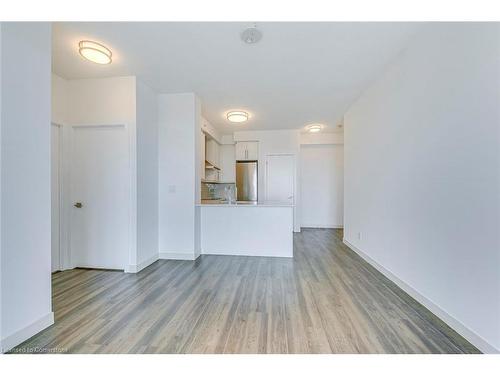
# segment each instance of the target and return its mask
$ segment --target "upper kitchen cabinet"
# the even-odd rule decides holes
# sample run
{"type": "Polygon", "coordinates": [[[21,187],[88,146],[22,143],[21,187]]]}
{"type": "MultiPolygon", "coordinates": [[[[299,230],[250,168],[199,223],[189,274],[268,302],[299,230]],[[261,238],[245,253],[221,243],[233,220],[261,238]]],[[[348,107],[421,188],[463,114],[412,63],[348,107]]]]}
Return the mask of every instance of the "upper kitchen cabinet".
{"type": "Polygon", "coordinates": [[[252,141],[250,142],[245,142],[247,145],[247,160],[257,160],[259,159],[259,155],[258,142],[256,141],[252,141]]]}
{"type": "Polygon", "coordinates": [[[220,163],[220,156],[219,145],[216,140],[208,137],[206,139],[206,151],[205,149],[206,154],[205,158],[207,162],[214,166],[219,167],[220,163]]]}
{"type": "Polygon", "coordinates": [[[235,171],[236,167],[235,162],[235,144],[225,144],[220,146],[220,158],[221,178],[221,182],[230,183],[235,183],[235,171]]]}
{"type": "Polygon", "coordinates": [[[258,147],[258,141],[243,141],[241,142],[237,142],[235,148],[235,152],[236,160],[259,160],[258,147]]]}
{"type": "Polygon", "coordinates": [[[206,150],[206,138],[205,134],[202,130],[201,132],[200,145],[201,148],[200,153],[200,176],[203,181],[205,178],[205,170],[206,150]]]}
{"type": "Polygon", "coordinates": [[[201,178],[205,181],[218,182],[221,173],[220,166],[220,147],[221,137],[219,133],[205,118],[201,117],[202,145],[201,153],[203,160],[203,171],[201,174],[201,178]]]}
{"type": "Polygon", "coordinates": [[[209,122],[203,117],[201,117],[201,130],[208,135],[218,142],[220,145],[221,141],[221,135],[217,129],[209,122]]]}

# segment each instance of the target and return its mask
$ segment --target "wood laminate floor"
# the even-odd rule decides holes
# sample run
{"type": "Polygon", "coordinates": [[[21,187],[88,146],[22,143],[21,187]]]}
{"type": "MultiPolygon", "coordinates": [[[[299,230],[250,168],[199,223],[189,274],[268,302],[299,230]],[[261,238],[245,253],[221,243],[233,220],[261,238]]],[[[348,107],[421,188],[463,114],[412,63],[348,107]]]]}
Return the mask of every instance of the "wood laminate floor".
{"type": "Polygon", "coordinates": [[[475,348],[354,253],[343,244],[341,230],[325,229],[306,229],[294,236],[294,259],[255,257],[221,256],[202,256],[196,261],[160,260],[136,274],[107,271],[75,269],[53,274],[53,309],[55,313],[55,324],[17,347],[13,352],[128,353],[478,353],[475,348]]]}

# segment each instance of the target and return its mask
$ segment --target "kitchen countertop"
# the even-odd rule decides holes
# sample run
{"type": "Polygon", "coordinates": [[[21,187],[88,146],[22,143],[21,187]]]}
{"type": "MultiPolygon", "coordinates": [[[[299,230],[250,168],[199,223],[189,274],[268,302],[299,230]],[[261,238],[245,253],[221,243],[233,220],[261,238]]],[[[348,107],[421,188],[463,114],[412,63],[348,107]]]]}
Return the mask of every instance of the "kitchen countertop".
{"type": "Polygon", "coordinates": [[[293,207],[294,205],[290,203],[286,202],[272,201],[260,201],[256,202],[244,201],[239,201],[235,203],[230,204],[226,202],[219,200],[202,200],[200,204],[195,205],[198,206],[204,206],[227,207],[293,207]]]}

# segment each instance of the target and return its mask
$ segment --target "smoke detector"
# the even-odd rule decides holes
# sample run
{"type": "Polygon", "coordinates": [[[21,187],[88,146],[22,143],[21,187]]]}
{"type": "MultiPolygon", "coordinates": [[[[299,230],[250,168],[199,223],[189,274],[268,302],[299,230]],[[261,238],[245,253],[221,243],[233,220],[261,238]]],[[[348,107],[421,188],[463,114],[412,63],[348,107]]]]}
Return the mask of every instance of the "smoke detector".
{"type": "Polygon", "coordinates": [[[257,28],[255,24],[253,27],[250,27],[246,29],[241,33],[241,40],[247,44],[254,44],[258,42],[262,38],[262,34],[257,28]]]}

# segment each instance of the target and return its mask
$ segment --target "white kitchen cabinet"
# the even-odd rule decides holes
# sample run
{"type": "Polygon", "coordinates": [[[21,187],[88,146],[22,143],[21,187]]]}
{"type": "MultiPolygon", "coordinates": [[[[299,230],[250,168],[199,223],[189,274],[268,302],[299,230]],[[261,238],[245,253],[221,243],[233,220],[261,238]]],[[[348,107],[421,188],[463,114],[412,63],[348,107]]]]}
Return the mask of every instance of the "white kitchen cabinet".
{"type": "Polygon", "coordinates": [[[259,158],[258,147],[258,143],[257,141],[253,141],[251,142],[246,142],[247,146],[247,160],[258,160],[259,158]]]}
{"type": "Polygon", "coordinates": [[[244,141],[242,142],[237,142],[235,148],[235,152],[236,160],[259,160],[258,149],[258,141],[244,141]]]}
{"type": "Polygon", "coordinates": [[[235,156],[236,160],[246,160],[246,150],[247,150],[245,142],[237,142],[235,145],[235,156]]]}
{"type": "Polygon", "coordinates": [[[221,181],[224,182],[235,183],[235,168],[236,170],[235,161],[235,147],[234,143],[229,145],[220,145],[220,159],[221,177],[221,181]]]}
{"type": "Polygon", "coordinates": [[[200,171],[201,179],[204,180],[205,178],[205,169],[206,149],[206,138],[205,134],[202,130],[201,132],[201,136],[200,145],[201,150],[200,151],[200,155],[201,173],[200,171]]]}
{"type": "Polygon", "coordinates": [[[219,167],[219,163],[220,159],[219,154],[219,145],[215,140],[210,138],[206,140],[206,159],[211,165],[219,167]]]}
{"type": "Polygon", "coordinates": [[[218,142],[219,143],[221,143],[221,136],[218,130],[210,123],[203,117],[201,117],[201,128],[204,133],[208,136],[212,138],[218,142]]]}

